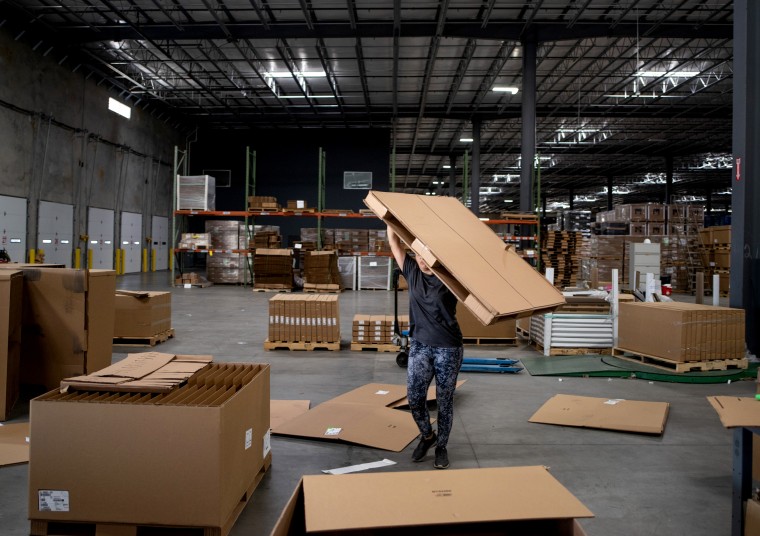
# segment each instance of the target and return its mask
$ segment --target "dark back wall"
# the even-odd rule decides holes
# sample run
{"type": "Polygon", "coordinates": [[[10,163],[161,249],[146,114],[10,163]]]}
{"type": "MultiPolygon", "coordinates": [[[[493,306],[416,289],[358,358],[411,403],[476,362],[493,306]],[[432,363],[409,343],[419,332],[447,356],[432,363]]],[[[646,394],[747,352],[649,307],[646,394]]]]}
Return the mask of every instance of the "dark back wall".
{"type": "MultiPolygon", "coordinates": [[[[255,195],[276,197],[279,204],[285,206],[288,200],[304,199],[310,207],[316,207],[317,199],[319,147],[326,152],[325,209],[350,209],[356,212],[365,207],[362,201],[368,190],[343,190],[343,171],[371,171],[373,175],[373,190],[389,190],[390,144],[390,131],[386,129],[282,129],[199,133],[198,141],[191,144],[189,160],[189,173],[194,175],[210,169],[230,169],[232,179],[230,188],[216,188],[216,210],[245,210],[245,162],[246,146],[256,153],[256,184],[255,195]]],[[[316,227],[317,219],[313,217],[257,217],[254,223],[280,226],[283,240],[300,235],[300,227],[316,227]]],[[[323,226],[338,228],[384,228],[378,219],[323,218],[323,226]]]]}

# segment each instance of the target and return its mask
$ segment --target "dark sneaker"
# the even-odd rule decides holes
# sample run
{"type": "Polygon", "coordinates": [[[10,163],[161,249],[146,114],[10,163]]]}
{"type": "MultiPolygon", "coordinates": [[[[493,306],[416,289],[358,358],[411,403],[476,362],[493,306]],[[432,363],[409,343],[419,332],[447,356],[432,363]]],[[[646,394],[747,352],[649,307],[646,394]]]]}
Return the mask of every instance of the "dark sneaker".
{"type": "Polygon", "coordinates": [[[437,469],[445,469],[449,467],[449,462],[446,447],[437,447],[435,450],[435,458],[434,467],[437,469]]]}
{"type": "Polygon", "coordinates": [[[429,449],[437,443],[437,435],[433,432],[432,437],[428,438],[421,437],[420,441],[414,451],[412,455],[412,459],[414,462],[418,462],[422,461],[426,454],[429,449]]]}

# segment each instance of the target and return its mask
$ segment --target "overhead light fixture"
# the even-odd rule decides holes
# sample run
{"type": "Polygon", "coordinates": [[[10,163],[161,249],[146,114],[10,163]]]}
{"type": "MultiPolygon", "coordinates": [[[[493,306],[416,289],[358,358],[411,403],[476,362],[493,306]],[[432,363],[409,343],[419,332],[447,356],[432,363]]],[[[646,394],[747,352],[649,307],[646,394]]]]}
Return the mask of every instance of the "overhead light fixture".
{"type": "Polygon", "coordinates": [[[475,140],[473,138],[463,137],[459,139],[460,142],[467,143],[471,143],[475,140]]]}
{"type": "Polygon", "coordinates": [[[511,203],[514,201],[510,199],[506,199],[505,198],[504,203],[511,203]]]}
{"type": "Polygon", "coordinates": [[[289,78],[296,77],[313,78],[326,77],[326,73],[322,71],[305,71],[301,72],[295,71],[291,73],[290,71],[281,71],[277,72],[271,72],[263,73],[263,75],[273,78],[289,78]]]}
{"type": "Polygon", "coordinates": [[[492,91],[497,92],[503,92],[510,93],[513,95],[517,94],[519,90],[517,87],[511,86],[496,86],[492,88],[492,91]]]}
{"type": "Polygon", "coordinates": [[[131,114],[131,108],[125,104],[121,103],[114,99],[109,97],[108,106],[109,110],[130,120],[131,114]]]}
{"type": "Polygon", "coordinates": [[[672,71],[668,72],[660,71],[639,71],[634,74],[640,77],[657,77],[678,78],[696,77],[701,73],[698,71],[672,71]]]}
{"type": "Polygon", "coordinates": [[[312,98],[316,99],[321,98],[335,98],[335,95],[324,94],[326,95],[278,95],[278,98],[283,99],[302,99],[307,98],[311,99],[312,98]]]}
{"type": "Polygon", "coordinates": [[[446,164],[441,167],[444,169],[451,169],[451,165],[446,164]]]}

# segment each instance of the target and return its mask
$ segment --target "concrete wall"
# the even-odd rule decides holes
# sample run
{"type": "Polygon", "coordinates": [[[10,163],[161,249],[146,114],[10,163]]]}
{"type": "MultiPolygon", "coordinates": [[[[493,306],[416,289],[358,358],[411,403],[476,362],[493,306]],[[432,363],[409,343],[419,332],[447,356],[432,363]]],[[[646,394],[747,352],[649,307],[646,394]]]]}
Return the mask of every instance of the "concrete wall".
{"type": "Polygon", "coordinates": [[[186,140],[179,133],[147,112],[134,107],[128,120],[108,110],[108,97],[119,97],[86,73],[67,60],[59,65],[54,53],[44,57],[42,47],[35,51],[0,28],[0,195],[23,197],[28,199],[27,248],[36,248],[37,206],[41,200],[75,205],[74,243],[83,248],[87,245],[79,240],[79,234],[87,234],[87,206],[116,210],[115,221],[120,221],[120,211],[143,213],[143,228],[149,235],[152,215],[171,217],[174,146],[182,146],[186,140]]]}

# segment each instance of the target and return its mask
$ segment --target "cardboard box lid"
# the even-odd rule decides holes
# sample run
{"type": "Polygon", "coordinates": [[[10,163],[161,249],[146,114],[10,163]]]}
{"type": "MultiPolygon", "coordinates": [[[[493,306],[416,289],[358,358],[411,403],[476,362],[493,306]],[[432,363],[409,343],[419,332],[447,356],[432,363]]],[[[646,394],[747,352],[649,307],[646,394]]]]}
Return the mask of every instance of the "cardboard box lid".
{"type": "Polygon", "coordinates": [[[418,436],[419,431],[410,413],[388,408],[364,404],[336,403],[323,403],[293,419],[272,428],[274,434],[353,443],[397,452],[401,451],[418,436]]]}
{"type": "Polygon", "coordinates": [[[515,316],[537,310],[550,310],[564,304],[564,298],[558,290],[510,248],[489,228],[455,198],[371,191],[363,202],[379,217],[392,227],[416,254],[424,258],[433,271],[482,323],[489,324],[497,317],[515,316]]]}
{"type": "Polygon", "coordinates": [[[270,400],[270,424],[271,428],[275,428],[288,421],[308,411],[310,407],[310,400],[270,400]]]}
{"type": "Polygon", "coordinates": [[[529,422],[623,431],[651,434],[663,434],[669,408],[668,403],[590,397],[558,394],[548,401],[530,418],[529,422]]]}
{"type": "Polygon", "coordinates": [[[760,401],[752,397],[711,396],[706,398],[719,415],[721,421],[726,428],[739,427],[760,427],[760,401]]]}
{"type": "Polygon", "coordinates": [[[27,463],[29,460],[29,443],[27,439],[30,435],[29,426],[29,422],[23,423],[0,425],[0,466],[27,463]]]}
{"type": "Polygon", "coordinates": [[[194,356],[169,354],[156,352],[131,353],[121,361],[91,374],[67,378],[61,381],[61,391],[72,389],[91,391],[105,390],[112,391],[145,392],[166,392],[177,387],[212,361],[212,356],[194,356]]]}
{"type": "Polygon", "coordinates": [[[312,475],[303,477],[303,490],[307,532],[318,531],[447,524],[489,521],[509,521],[593,517],[593,513],[553,477],[544,466],[478,469],[337,475],[312,475]]]}

